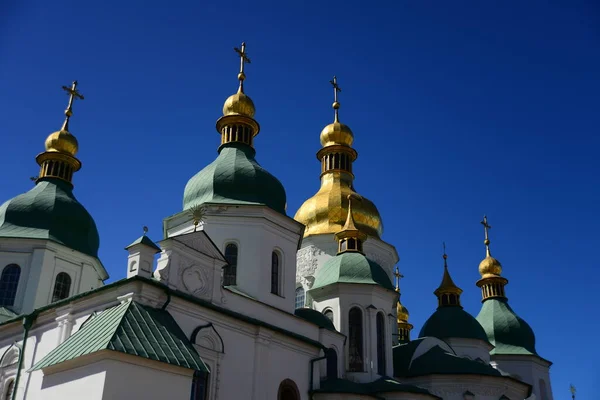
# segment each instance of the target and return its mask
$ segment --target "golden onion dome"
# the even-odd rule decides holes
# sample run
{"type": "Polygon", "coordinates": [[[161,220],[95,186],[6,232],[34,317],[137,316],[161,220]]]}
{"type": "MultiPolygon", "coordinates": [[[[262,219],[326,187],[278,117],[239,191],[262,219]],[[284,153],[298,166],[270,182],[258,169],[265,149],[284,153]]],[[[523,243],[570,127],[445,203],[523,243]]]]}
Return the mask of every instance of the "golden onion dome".
{"type": "Polygon", "coordinates": [[[320,142],[323,147],[334,145],[340,145],[351,146],[353,142],[354,138],[353,134],[350,128],[346,125],[337,121],[325,126],[320,135],[320,142]]]}
{"type": "Polygon", "coordinates": [[[409,316],[409,312],[405,306],[399,301],[398,301],[396,309],[397,311],[397,322],[401,323],[402,322],[406,323],[407,321],[408,323],[409,316]]]}
{"type": "Polygon", "coordinates": [[[253,118],[255,114],[255,107],[253,102],[250,97],[245,94],[242,90],[238,90],[236,94],[231,95],[225,102],[223,108],[223,116],[232,115],[243,115],[248,117],[253,118]]]}
{"type": "Polygon", "coordinates": [[[500,276],[502,271],[501,263],[490,255],[489,255],[483,260],[482,260],[479,266],[479,272],[483,279],[484,278],[492,276],[500,276]]]}
{"type": "Polygon", "coordinates": [[[65,153],[71,156],[75,156],[78,150],[78,142],[76,138],[70,133],[66,129],[62,129],[53,133],[48,136],[45,142],[45,148],[47,152],[56,152],[65,153]]]}
{"type": "Polygon", "coordinates": [[[294,219],[306,226],[304,237],[319,234],[334,234],[342,230],[346,221],[348,213],[348,194],[362,199],[352,203],[352,214],[357,228],[365,234],[379,238],[383,232],[382,218],[373,202],[357,194],[344,179],[341,173],[333,172],[322,176],[322,184],[318,192],[312,197],[305,201],[296,213],[294,219]]]}

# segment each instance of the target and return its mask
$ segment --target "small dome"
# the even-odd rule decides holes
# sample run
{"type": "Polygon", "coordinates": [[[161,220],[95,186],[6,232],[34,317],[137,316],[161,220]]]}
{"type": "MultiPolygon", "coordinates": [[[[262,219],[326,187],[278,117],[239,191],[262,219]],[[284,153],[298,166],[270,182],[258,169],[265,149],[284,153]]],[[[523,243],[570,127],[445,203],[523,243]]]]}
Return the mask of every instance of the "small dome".
{"type": "Polygon", "coordinates": [[[232,115],[243,115],[252,118],[255,114],[255,107],[253,101],[244,93],[240,90],[235,94],[231,95],[225,102],[223,108],[223,116],[232,115]]]}
{"type": "Polygon", "coordinates": [[[325,127],[322,131],[320,135],[320,141],[322,146],[324,147],[332,145],[340,145],[351,146],[353,142],[354,137],[352,132],[350,128],[346,125],[339,122],[333,122],[325,127]]]}
{"type": "Polygon", "coordinates": [[[188,181],[184,191],[183,210],[205,203],[252,204],[258,204],[265,205],[278,212],[285,215],[286,201],[285,189],[279,180],[258,164],[254,157],[255,153],[254,149],[244,144],[234,142],[223,145],[217,158],[188,181]]]}
{"type": "Polygon", "coordinates": [[[535,335],[530,325],[516,314],[504,299],[499,299],[494,298],[484,301],[480,312],[476,320],[481,324],[489,340],[495,347],[490,354],[530,354],[537,355],[535,347],[535,335]]]}
{"type": "Polygon", "coordinates": [[[397,321],[400,322],[408,322],[409,316],[409,312],[405,306],[399,301],[396,308],[397,312],[397,321]]]}
{"type": "Polygon", "coordinates": [[[347,252],[336,255],[325,262],[318,270],[316,274],[312,290],[337,283],[351,283],[379,285],[386,289],[394,291],[394,287],[391,282],[389,277],[380,265],[370,260],[361,253],[353,252],[347,252]]]}
{"type": "Polygon", "coordinates": [[[295,315],[322,328],[324,328],[332,331],[336,331],[335,327],[332,321],[320,312],[309,308],[300,308],[295,310],[295,315]]]}
{"type": "Polygon", "coordinates": [[[480,323],[474,317],[459,306],[438,308],[424,324],[419,334],[419,337],[435,337],[442,340],[449,338],[478,339],[488,343],[488,337],[480,323]]]}
{"type": "Polygon", "coordinates": [[[490,276],[500,276],[502,271],[502,267],[500,262],[496,259],[489,255],[483,260],[482,260],[479,266],[479,272],[483,279],[490,276]]]}
{"type": "Polygon", "coordinates": [[[99,247],[99,237],[96,225],[93,219],[86,209],[77,201],[72,192],[72,188],[70,184],[59,179],[45,178],[39,181],[33,189],[6,202],[0,208],[0,237],[43,239],[51,240],[72,249],[96,258],[99,247]]]}
{"type": "Polygon", "coordinates": [[[72,134],[65,130],[61,130],[53,133],[48,136],[45,142],[45,147],[46,151],[51,152],[56,152],[65,153],[71,156],[75,156],[78,150],[78,142],[76,138],[72,134]]]}

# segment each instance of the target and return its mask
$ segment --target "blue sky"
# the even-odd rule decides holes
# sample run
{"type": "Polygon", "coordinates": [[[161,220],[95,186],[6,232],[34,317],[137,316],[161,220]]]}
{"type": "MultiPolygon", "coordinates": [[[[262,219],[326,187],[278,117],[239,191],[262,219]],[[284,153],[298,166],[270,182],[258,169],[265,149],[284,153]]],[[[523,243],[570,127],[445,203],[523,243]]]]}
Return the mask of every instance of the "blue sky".
{"type": "Polygon", "coordinates": [[[257,159],[286,185],[290,215],[318,189],[320,166],[315,157],[320,130],[332,120],[330,79],[335,73],[342,88],[340,119],[353,129],[359,157],[355,164],[356,189],[377,204],[385,223],[384,239],[397,247],[401,259],[403,303],[409,308],[416,332],[437,306],[433,293],[442,276],[441,242],[446,241],[451,274],[464,291],[463,306],[475,315],[480,307],[477,266],[484,255],[482,217],[487,212],[491,226],[492,253],[503,263],[510,305],[536,330],[538,353],[554,362],[552,372],[554,399],[567,398],[571,381],[578,389],[578,399],[594,399],[598,392],[597,346],[598,316],[596,294],[600,288],[597,256],[600,194],[598,160],[600,107],[600,7],[592,2],[497,1],[297,2],[258,2],[126,1],[7,1],[0,12],[0,114],[3,142],[1,200],[8,199],[33,187],[29,177],[39,173],[34,160],[49,133],[60,128],[67,99],[60,87],[78,78],[85,100],[76,103],[70,129],[78,138],[83,169],[75,175],[75,194],[96,219],[101,237],[100,257],[114,280],[125,277],[126,253],[122,248],[140,235],[145,224],[152,239],[160,240],[162,219],[181,210],[183,190],[188,179],[215,158],[219,139],[214,127],[224,100],[236,90],[238,61],[232,48],[246,40],[252,62],[247,69],[246,91],[255,101],[261,132],[256,140],[257,159]]]}

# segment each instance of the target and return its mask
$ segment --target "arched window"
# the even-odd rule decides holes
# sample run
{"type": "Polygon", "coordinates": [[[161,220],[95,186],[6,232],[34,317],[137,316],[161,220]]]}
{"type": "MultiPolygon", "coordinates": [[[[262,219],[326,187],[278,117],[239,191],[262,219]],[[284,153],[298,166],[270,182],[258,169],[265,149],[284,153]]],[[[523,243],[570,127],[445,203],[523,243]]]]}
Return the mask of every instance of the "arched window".
{"type": "Polygon", "coordinates": [[[349,372],[363,372],[363,332],[362,313],[360,309],[354,306],[349,312],[349,372]]]}
{"type": "Polygon", "coordinates": [[[298,287],[295,292],[295,307],[296,309],[303,308],[305,304],[305,292],[303,288],[302,287],[298,287]]]}
{"type": "Polygon", "coordinates": [[[336,350],[332,348],[330,348],[325,351],[327,367],[327,379],[337,379],[338,375],[338,356],[336,350]]]}
{"type": "Polygon", "coordinates": [[[539,387],[540,399],[543,400],[548,400],[548,397],[546,388],[546,384],[544,379],[539,379],[539,387]]]}
{"type": "Polygon", "coordinates": [[[52,298],[52,302],[58,301],[69,297],[71,284],[71,279],[69,275],[64,272],[60,272],[56,277],[52,298]]]}
{"type": "Polygon", "coordinates": [[[295,382],[289,379],[285,379],[285,380],[281,382],[278,392],[277,400],[300,400],[300,395],[299,391],[295,382]]]}
{"type": "Polygon", "coordinates": [[[4,269],[0,277],[0,306],[13,306],[15,299],[16,295],[21,271],[21,268],[16,264],[8,264],[4,269]]]}
{"type": "Polygon", "coordinates": [[[191,393],[191,400],[204,400],[207,398],[208,384],[207,386],[208,378],[208,374],[204,372],[200,371],[195,371],[193,377],[191,393]]]}
{"type": "Polygon", "coordinates": [[[226,245],[225,252],[225,257],[228,263],[228,264],[224,269],[224,276],[223,285],[226,286],[232,285],[236,285],[237,268],[238,254],[238,248],[236,244],[231,243],[226,245]]]}
{"type": "Polygon", "coordinates": [[[384,376],[386,368],[385,349],[385,321],[383,313],[379,312],[376,317],[376,324],[377,346],[377,374],[384,376]]]}
{"type": "Polygon", "coordinates": [[[271,259],[271,293],[273,294],[280,295],[280,265],[279,256],[277,252],[273,251],[271,259]]]}
{"type": "Polygon", "coordinates": [[[333,322],[334,315],[332,310],[330,308],[323,313],[325,317],[327,317],[333,324],[334,320],[333,322]]]}
{"type": "Polygon", "coordinates": [[[13,395],[14,389],[15,381],[13,378],[8,384],[5,394],[3,398],[5,400],[11,400],[13,395]]]}

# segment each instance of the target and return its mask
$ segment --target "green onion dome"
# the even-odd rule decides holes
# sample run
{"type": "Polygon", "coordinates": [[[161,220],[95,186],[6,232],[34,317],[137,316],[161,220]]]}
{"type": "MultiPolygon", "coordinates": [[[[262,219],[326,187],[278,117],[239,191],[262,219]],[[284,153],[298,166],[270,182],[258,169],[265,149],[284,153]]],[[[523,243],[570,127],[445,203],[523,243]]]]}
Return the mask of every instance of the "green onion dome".
{"type": "Polygon", "coordinates": [[[72,186],[69,182],[56,178],[41,178],[33,189],[6,202],[0,207],[0,237],[15,238],[40,239],[50,240],[93,257],[98,257],[99,241],[99,234],[94,220],[82,204],[78,202],[72,192],[72,186]]]}
{"type": "Polygon", "coordinates": [[[370,260],[361,253],[357,252],[343,252],[327,260],[317,272],[312,289],[324,287],[336,283],[351,283],[379,285],[386,289],[395,290],[395,289],[390,279],[382,267],[378,264],[370,260]]]}
{"type": "Polygon", "coordinates": [[[419,337],[435,337],[443,340],[449,338],[478,339],[488,343],[488,336],[479,322],[469,313],[459,306],[450,306],[446,307],[439,307],[424,324],[419,334],[419,337]]]}
{"type": "Polygon", "coordinates": [[[265,205],[280,213],[285,215],[286,203],[286,195],[284,187],[279,180],[262,167],[255,159],[255,150],[246,144],[238,142],[229,142],[220,147],[218,156],[214,161],[199,172],[188,181],[184,191],[183,210],[189,209],[194,206],[207,203],[248,204],[258,204],[265,205]]]}

